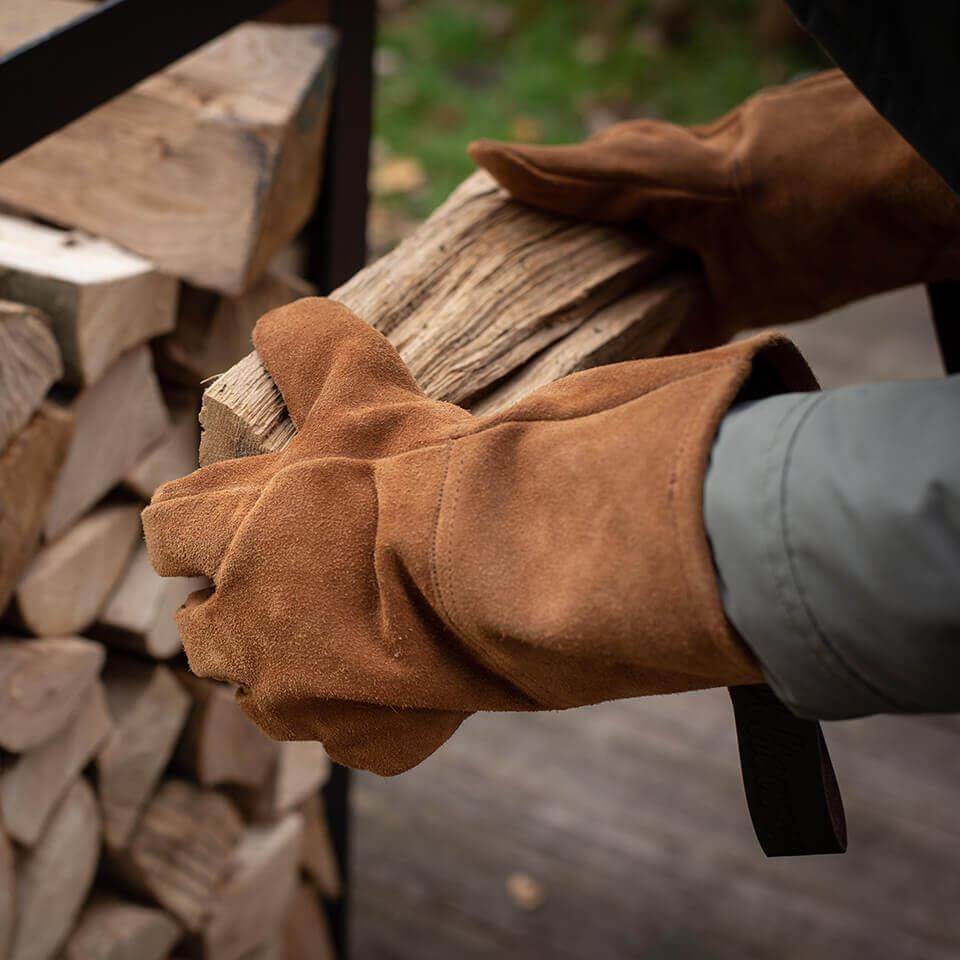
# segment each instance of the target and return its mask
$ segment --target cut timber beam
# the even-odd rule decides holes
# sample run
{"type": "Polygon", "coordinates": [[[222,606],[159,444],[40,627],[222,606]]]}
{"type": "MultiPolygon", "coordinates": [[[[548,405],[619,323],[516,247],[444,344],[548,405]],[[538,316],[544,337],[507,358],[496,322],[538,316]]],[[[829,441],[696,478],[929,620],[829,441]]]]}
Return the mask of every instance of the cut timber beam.
{"type": "MultiPolygon", "coordinates": [[[[332,73],[333,32],[327,27],[245,23],[4,163],[0,171],[0,200],[65,225],[79,227],[143,255],[163,271],[207,287],[238,293],[247,287],[309,218],[318,192],[332,73]]],[[[59,0],[5,0],[0,6],[0,52],[5,52],[76,15],[78,4],[59,0]]]]}
{"type": "Polygon", "coordinates": [[[79,393],[69,408],[74,417],[74,431],[68,454],[61,471],[47,511],[44,533],[47,540],[52,540],[62,533],[125,475],[169,428],[170,422],[153,369],[150,351],[146,345],[129,350],[96,383],[79,393]]]}
{"type": "MultiPolygon", "coordinates": [[[[14,435],[24,428],[38,408],[51,385],[63,374],[60,352],[50,327],[50,320],[38,309],[7,301],[0,301],[0,421],[0,452],[4,449],[14,435]]],[[[0,291],[2,291],[2,272],[0,272],[0,291]]]]}
{"type": "Polygon", "coordinates": [[[110,656],[104,675],[108,708],[114,724],[113,731],[97,757],[97,782],[104,815],[104,833],[107,847],[118,851],[127,843],[172,754],[189,709],[189,698],[168,668],[158,664],[141,663],[121,656],[110,656]]]}
{"type": "Polygon", "coordinates": [[[65,941],[77,917],[95,876],[100,848],[100,820],[96,801],[92,788],[83,777],[77,779],[58,807],[42,838],[19,862],[17,868],[17,923],[10,960],[51,960],[65,941]]]}
{"type": "Polygon", "coordinates": [[[54,808],[87,763],[101,746],[109,733],[111,725],[102,685],[98,681],[92,687],[77,712],[55,736],[40,746],[19,756],[0,777],[0,815],[9,835],[26,846],[34,845],[41,835],[54,808]]]}
{"type": "MultiPolygon", "coordinates": [[[[560,218],[511,201],[483,171],[474,174],[417,230],[389,254],[362,271],[331,295],[386,335],[429,396],[469,407],[543,353],[559,350],[563,339],[578,335],[577,356],[551,367],[563,373],[584,364],[581,349],[605,361],[655,353],[690,316],[698,297],[683,295],[666,306],[660,301],[644,301],[633,294],[662,277],[674,261],[676,252],[643,233],[560,218]],[[603,316],[600,334],[589,332],[597,316],[603,316]]],[[[204,392],[200,464],[282,448],[294,433],[281,397],[255,351],[218,379],[204,392]]]]}
{"type": "Polygon", "coordinates": [[[77,637],[29,640],[0,638],[0,748],[16,752],[27,751],[43,744],[61,730],[83,703],[95,681],[104,662],[104,648],[99,644],[77,637]]]}
{"type": "Polygon", "coordinates": [[[175,278],[158,273],[150,262],[102,240],[0,214],[0,297],[27,303],[43,310],[50,318],[62,355],[67,380],[84,386],[95,382],[125,350],[174,329],[178,288],[175,278]]]}
{"type": "Polygon", "coordinates": [[[84,909],[64,951],[64,960],[166,960],[180,936],[180,927],[170,915],[159,909],[124,900],[112,895],[96,893],[84,909]]]}
{"type": "Polygon", "coordinates": [[[45,403],[25,428],[20,431],[0,454],[0,612],[5,608],[24,568],[32,557],[41,533],[49,501],[53,494],[58,475],[69,449],[73,420],[71,414],[45,403]]]}
{"type": "Polygon", "coordinates": [[[97,508],[74,524],[60,537],[40,550],[23,573],[15,592],[15,614],[19,622],[36,636],[58,636],[83,632],[94,620],[123,573],[140,535],[139,506],[125,504],[97,508]]]}

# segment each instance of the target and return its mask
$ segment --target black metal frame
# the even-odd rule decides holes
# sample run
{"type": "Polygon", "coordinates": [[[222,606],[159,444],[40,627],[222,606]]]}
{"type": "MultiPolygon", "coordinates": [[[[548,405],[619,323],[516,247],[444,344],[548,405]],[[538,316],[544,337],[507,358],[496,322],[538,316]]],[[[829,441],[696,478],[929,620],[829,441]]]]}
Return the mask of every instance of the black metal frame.
{"type": "MultiPolygon", "coordinates": [[[[6,160],[236,25],[278,6],[283,0],[105,0],[94,9],[0,57],[0,90],[14,92],[4,97],[3,122],[0,126],[0,162],[6,160]],[[92,56],[91,51],[110,51],[106,56],[92,56]]],[[[308,246],[307,275],[322,292],[330,292],[364,265],[366,257],[367,180],[372,113],[372,61],[376,23],[376,0],[329,0],[329,21],[340,33],[329,134],[326,143],[323,187],[314,216],[303,232],[308,246]]],[[[350,771],[336,764],[323,793],[333,842],[341,870],[344,890],[341,899],[327,904],[333,941],[341,958],[348,955],[350,771]]]]}

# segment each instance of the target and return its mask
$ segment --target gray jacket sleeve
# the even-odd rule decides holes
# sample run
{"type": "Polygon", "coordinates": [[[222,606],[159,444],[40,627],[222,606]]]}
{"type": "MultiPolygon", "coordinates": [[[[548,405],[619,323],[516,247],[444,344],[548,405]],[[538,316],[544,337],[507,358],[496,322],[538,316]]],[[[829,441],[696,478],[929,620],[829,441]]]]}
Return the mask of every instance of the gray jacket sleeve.
{"type": "Polygon", "coordinates": [[[774,691],[796,714],[819,719],[836,719],[882,712],[960,711],[960,375],[936,381],[855,386],[822,393],[782,395],[736,406],[725,418],[713,448],[705,486],[705,518],[727,616],[757,656],[774,691]]]}

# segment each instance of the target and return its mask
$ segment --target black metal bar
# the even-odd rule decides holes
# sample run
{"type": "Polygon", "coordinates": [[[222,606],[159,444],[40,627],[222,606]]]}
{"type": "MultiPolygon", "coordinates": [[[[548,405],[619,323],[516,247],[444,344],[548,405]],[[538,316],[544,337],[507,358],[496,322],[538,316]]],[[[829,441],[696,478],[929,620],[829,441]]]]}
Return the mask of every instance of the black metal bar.
{"type": "Polygon", "coordinates": [[[282,0],[108,0],[91,10],[0,58],[0,90],[4,90],[2,123],[0,127],[0,163],[100,105],[232,27],[277,5],[282,0]]]}
{"type": "Polygon", "coordinates": [[[960,373],[960,283],[944,283],[927,284],[927,292],[931,308],[936,333],[946,374],[960,373]]]}

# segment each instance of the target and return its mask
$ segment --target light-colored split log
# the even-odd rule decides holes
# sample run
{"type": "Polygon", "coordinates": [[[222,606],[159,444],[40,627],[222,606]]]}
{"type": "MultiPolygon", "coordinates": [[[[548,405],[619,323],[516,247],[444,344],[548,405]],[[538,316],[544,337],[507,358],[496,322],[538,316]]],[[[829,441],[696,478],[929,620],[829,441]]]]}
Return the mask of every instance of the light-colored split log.
{"type": "Polygon", "coordinates": [[[321,793],[312,793],[300,807],[300,812],[304,819],[304,827],[299,858],[301,868],[311,879],[317,890],[327,899],[337,899],[341,893],[341,885],[340,872],[327,821],[324,802],[321,793]]]}
{"type": "Polygon", "coordinates": [[[121,656],[110,656],[103,676],[109,711],[115,726],[96,760],[98,789],[104,814],[104,830],[107,847],[119,851],[126,845],[171,756],[189,710],[190,700],[170,669],[158,664],[145,663],[121,656]]]}
{"type": "Polygon", "coordinates": [[[236,705],[233,687],[216,681],[201,679],[185,672],[178,676],[193,698],[193,707],[184,733],[177,748],[178,765],[202,786],[214,786],[230,784],[265,789],[272,783],[273,774],[284,745],[267,737],[236,705]]]}
{"type": "Polygon", "coordinates": [[[295,895],[299,879],[297,857],[303,825],[300,815],[293,812],[274,824],[248,826],[234,852],[227,881],[215,901],[212,918],[200,937],[203,960],[240,960],[259,945],[274,938],[279,933],[295,895]]]}
{"type": "Polygon", "coordinates": [[[69,413],[49,404],[44,404],[26,427],[17,434],[0,454],[0,612],[5,608],[24,569],[35,551],[51,496],[60,470],[68,452],[73,422],[69,413]]]}
{"type": "Polygon", "coordinates": [[[181,929],[178,923],[163,910],[124,900],[113,895],[97,893],[84,909],[64,951],[64,960],[166,960],[180,936],[181,929]]]}
{"type": "Polygon", "coordinates": [[[78,637],[26,640],[0,637],[0,747],[19,753],[40,746],[61,730],[84,702],[104,662],[104,649],[100,644],[78,637]]]}
{"type": "Polygon", "coordinates": [[[8,960],[16,919],[16,869],[14,848],[0,825],[0,960],[8,960]]]}
{"type": "MultiPolygon", "coordinates": [[[[14,435],[24,428],[38,408],[51,385],[62,376],[63,370],[60,352],[50,327],[49,318],[36,308],[0,299],[0,452],[4,449],[14,435]]],[[[0,271],[0,296],[2,292],[3,275],[0,271]]]]}
{"type": "Polygon", "coordinates": [[[140,544],[136,549],[120,581],[102,609],[93,635],[112,647],[129,650],[160,660],[169,658],[180,652],[181,645],[174,614],[192,591],[199,590],[210,583],[204,578],[162,578],[156,574],[150,562],[146,545],[140,544]]]}
{"type": "Polygon", "coordinates": [[[241,787],[231,788],[230,793],[249,820],[274,820],[297,808],[313,793],[317,792],[330,777],[330,761],[322,745],[313,741],[286,741],[279,744],[279,755],[270,777],[262,787],[255,789],[241,787]]]}
{"type": "Polygon", "coordinates": [[[119,878],[166,909],[190,931],[199,932],[212,915],[231,867],[233,852],[243,833],[243,823],[239,814],[229,801],[221,795],[179,780],[169,780],[164,782],[145,809],[127,848],[121,854],[109,857],[113,870],[119,878]]]}
{"type": "Polygon", "coordinates": [[[68,454],[59,476],[47,512],[44,533],[47,540],[55,539],[117,483],[168,430],[170,422],[153,369],[150,349],[144,345],[127,352],[94,384],[78,394],[69,407],[74,417],[74,430],[68,454]]]}
{"type": "Polygon", "coordinates": [[[333,945],[325,913],[316,892],[309,884],[301,883],[297,891],[284,928],[284,947],[283,960],[335,960],[337,955],[333,945]]]}
{"type": "MultiPolygon", "coordinates": [[[[247,24],[233,30],[4,163],[0,171],[0,200],[50,219],[103,236],[150,259],[162,271],[214,289],[241,293],[307,220],[315,204],[320,177],[333,62],[333,32],[327,27],[247,24]]],[[[5,0],[0,6],[0,52],[5,52],[76,15],[79,5],[58,0],[5,0]]]]}
{"type": "MultiPolygon", "coordinates": [[[[482,170],[466,180],[432,216],[392,252],[360,272],[331,295],[386,335],[429,396],[468,406],[538,354],[587,324],[604,308],[615,324],[645,327],[629,294],[663,275],[675,253],[660,242],[637,232],[558,217],[511,201],[482,170]]],[[[205,390],[202,411],[201,463],[283,448],[294,432],[279,394],[255,351],[205,390]]]]}
{"type": "Polygon", "coordinates": [[[90,384],[97,380],[124,351],[174,328],[178,288],[175,278],[157,272],[150,262],[107,241],[26,221],[18,218],[0,215],[0,297],[27,303],[42,309],[51,319],[53,332],[60,347],[66,379],[78,384],[90,384]]]}
{"type": "Polygon", "coordinates": [[[196,469],[198,465],[199,426],[196,408],[178,411],[169,430],[139,461],[123,478],[124,485],[144,500],[150,500],[156,488],[167,481],[180,478],[196,469]]]}
{"type": "Polygon", "coordinates": [[[20,623],[38,636],[56,636],[83,632],[95,619],[125,570],[140,534],[139,506],[125,504],[97,508],[74,524],[56,540],[42,547],[22,575],[15,592],[15,614],[20,623]]]}
{"type": "Polygon", "coordinates": [[[10,960],[50,960],[62,946],[73,926],[95,876],[100,848],[101,826],[94,791],[83,777],[77,779],[60,804],[40,841],[19,860],[17,867],[17,922],[10,960]]]}
{"type": "Polygon", "coordinates": [[[40,838],[54,809],[83,768],[101,746],[109,733],[111,726],[102,684],[96,681],[77,712],[56,735],[40,746],[19,756],[0,776],[0,814],[8,833],[23,845],[32,846],[40,838]]]}

